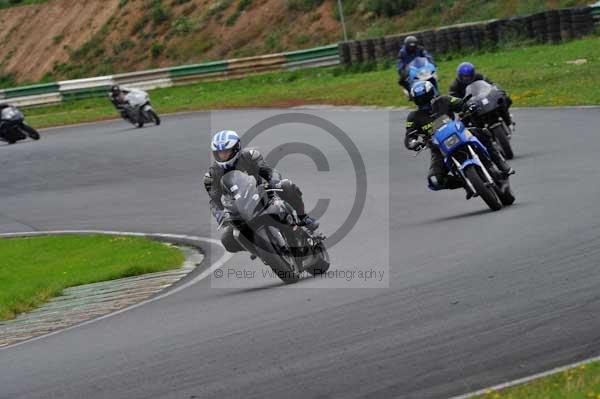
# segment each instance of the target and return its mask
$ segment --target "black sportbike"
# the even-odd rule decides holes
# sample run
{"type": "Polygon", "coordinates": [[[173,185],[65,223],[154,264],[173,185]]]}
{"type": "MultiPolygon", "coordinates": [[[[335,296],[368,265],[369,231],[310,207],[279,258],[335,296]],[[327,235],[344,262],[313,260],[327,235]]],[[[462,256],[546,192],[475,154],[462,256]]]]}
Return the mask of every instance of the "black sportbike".
{"type": "Polygon", "coordinates": [[[260,258],[286,284],[296,283],[305,270],[312,275],[324,274],[330,267],[329,255],[324,243],[325,236],[320,233],[312,232],[301,225],[294,209],[277,195],[278,189],[270,189],[266,184],[258,184],[255,178],[240,171],[235,170],[227,173],[220,179],[223,191],[222,202],[228,215],[223,222],[234,226],[234,237],[238,243],[252,255],[260,258]]]}
{"type": "Polygon", "coordinates": [[[25,118],[22,112],[16,106],[9,106],[1,110],[0,117],[0,139],[10,144],[14,144],[18,141],[27,139],[28,137],[34,140],[40,140],[40,135],[37,130],[25,123],[25,118]]]}
{"type": "Polygon", "coordinates": [[[482,80],[471,83],[466,89],[467,107],[469,107],[471,114],[467,123],[475,127],[488,130],[499,150],[506,159],[513,159],[514,153],[510,141],[512,135],[511,131],[504,121],[501,116],[501,112],[507,105],[507,98],[505,93],[496,86],[490,84],[482,80]]]}

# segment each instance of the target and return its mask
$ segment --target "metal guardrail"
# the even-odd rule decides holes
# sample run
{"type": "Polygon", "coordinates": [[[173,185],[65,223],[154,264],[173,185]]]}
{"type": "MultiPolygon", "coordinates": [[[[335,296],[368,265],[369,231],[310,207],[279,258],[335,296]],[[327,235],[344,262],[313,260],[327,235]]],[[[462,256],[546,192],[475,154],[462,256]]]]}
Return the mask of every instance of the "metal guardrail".
{"type": "Polygon", "coordinates": [[[181,66],[106,76],[13,88],[0,91],[0,99],[5,99],[18,106],[36,106],[54,104],[67,101],[101,96],[105,96],[109,88],[114,84],[148,90],[211,80],[237,78],[254,74],[282,70],[291,70],[336,65],[339,63],[337,44],[321,47],[284,53],[181,66]]]}

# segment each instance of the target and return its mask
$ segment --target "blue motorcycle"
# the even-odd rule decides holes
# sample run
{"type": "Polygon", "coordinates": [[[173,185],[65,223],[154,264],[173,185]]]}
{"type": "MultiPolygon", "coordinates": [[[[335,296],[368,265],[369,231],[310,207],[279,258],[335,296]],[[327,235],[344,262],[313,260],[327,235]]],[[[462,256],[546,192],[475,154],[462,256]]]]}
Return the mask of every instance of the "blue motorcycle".
{"type": "Polygon", "coordinates": [[[425,57],[417,57],[407,65],[408,73],[407,72],[409,86],[412,87],[416,82],[421,81],[430,81],[439,93],[438,85],[438,81],[437,70],[436,65],[432,63],[425,57]]]}
{"type": "Polygon", "coordinates": [[[429,145],[433,145],[439,148],[444,157],[445,164],[450,173],[461,180],[469,198],[479,196],[494,211],[500,210],[504,206],[514,204],[515,198],[509,184],[508,178],[504,178],[494,165],[486,148],[469,130],[459,118],[451,119],[446,114],[433,121],[433,134],[429,141],[429,145]]]}

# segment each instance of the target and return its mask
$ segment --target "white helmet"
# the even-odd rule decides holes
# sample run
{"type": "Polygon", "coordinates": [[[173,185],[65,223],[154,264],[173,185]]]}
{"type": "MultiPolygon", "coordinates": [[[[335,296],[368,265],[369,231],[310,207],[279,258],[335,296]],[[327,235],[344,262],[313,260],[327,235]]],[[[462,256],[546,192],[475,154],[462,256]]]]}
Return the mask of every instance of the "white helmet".
{"type": "Polygon", "coordinates": [[[232,167],[239,156],[241,148],[241,142],[239,136],[235,131],[228,130],[224,130],[214,134],[211,144],[211,149],[214,158],[218,165],[224,168],[232,167]]]}

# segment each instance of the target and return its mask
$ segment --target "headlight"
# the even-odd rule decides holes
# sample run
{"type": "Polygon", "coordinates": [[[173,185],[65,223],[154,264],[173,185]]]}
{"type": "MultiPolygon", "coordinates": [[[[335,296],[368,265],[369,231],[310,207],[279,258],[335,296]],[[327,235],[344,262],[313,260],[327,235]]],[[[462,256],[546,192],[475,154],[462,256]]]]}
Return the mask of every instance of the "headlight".
{"type": "Polygon", "coordinates": [[[450,148],[457,144],[458,143],[460,139],[459,138],[456,134],[454,134],[448,138],[444,140],[444,146],[448,148],[450,148]]]}

